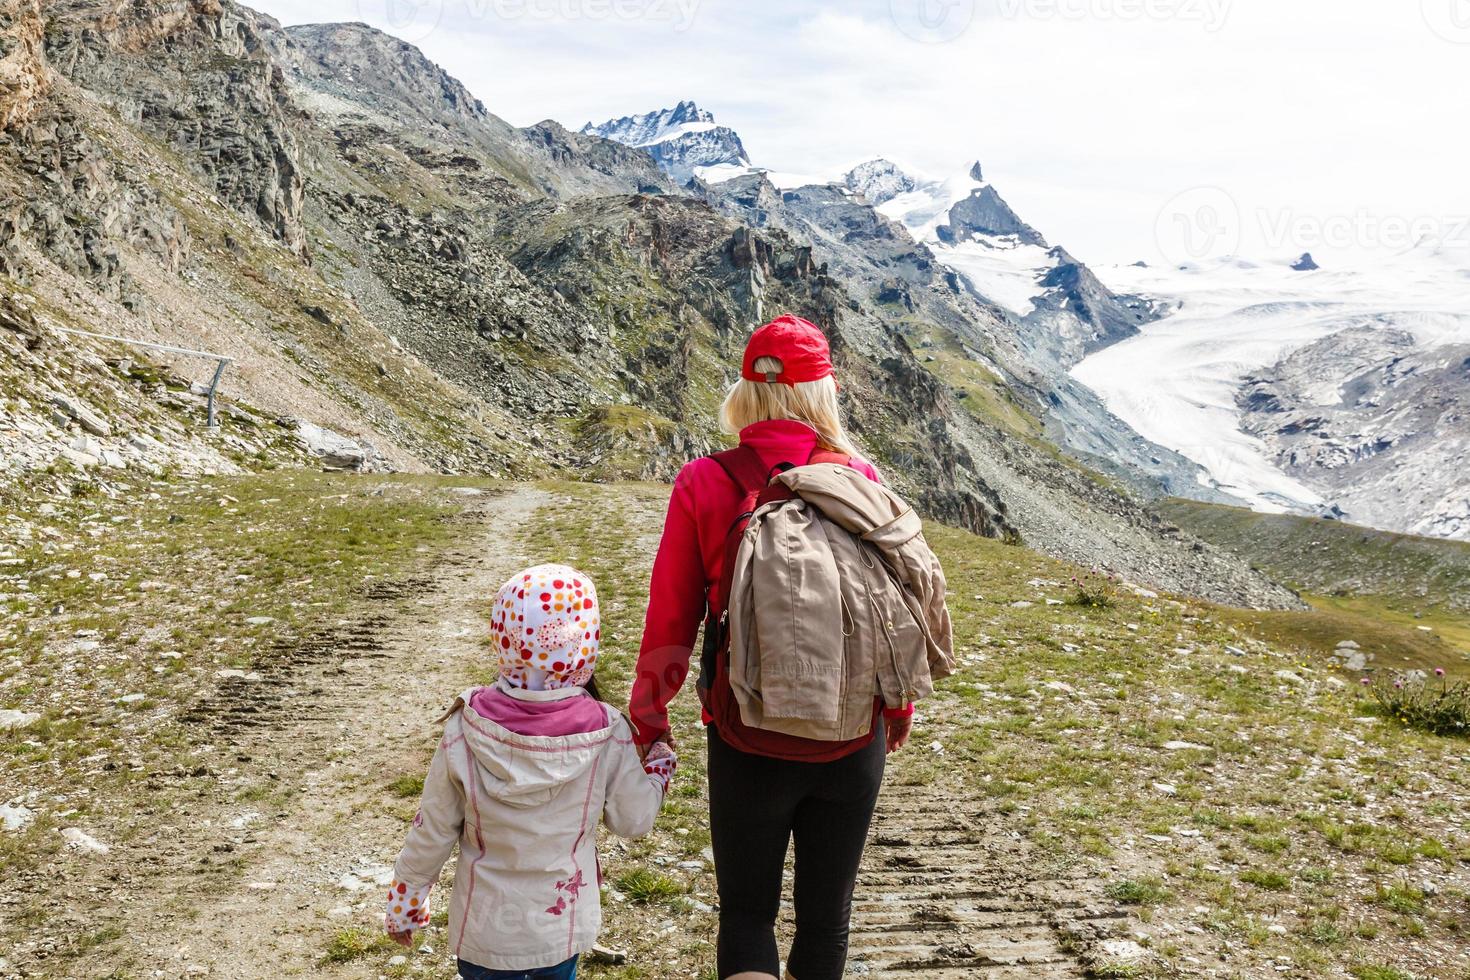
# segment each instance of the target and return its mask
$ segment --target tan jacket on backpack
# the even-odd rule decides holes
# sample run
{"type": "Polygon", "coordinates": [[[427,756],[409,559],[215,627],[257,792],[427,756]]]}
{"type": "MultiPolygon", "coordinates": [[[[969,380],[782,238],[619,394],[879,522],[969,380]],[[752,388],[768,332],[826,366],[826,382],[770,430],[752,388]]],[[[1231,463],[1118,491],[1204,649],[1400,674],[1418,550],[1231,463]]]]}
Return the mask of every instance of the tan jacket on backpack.
{"type": "Polygon", "coordinates": [[[777,476],[798,498],[765,504],[752,516],[738,549],[728,605],[730,632],[729,679],[745,725],[822,741],[844,741],[867,735],[872,723],[874,697],[881,697],[887,707],[901,708],[932,693],[934,680],[953,672],[952,625],[945,601],[945,579],[939,562],[923,538],[921,521],[906,502],[850,467],[824,463],[793,468],[777,476]]]}

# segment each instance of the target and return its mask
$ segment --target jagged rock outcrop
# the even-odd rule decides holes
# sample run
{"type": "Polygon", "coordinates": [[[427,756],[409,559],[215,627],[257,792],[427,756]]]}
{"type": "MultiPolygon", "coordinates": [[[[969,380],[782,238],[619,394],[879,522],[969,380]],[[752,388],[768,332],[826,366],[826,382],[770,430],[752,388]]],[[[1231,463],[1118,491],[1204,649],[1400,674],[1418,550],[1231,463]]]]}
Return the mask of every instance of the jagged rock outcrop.
{"type": "Polygon", "coordinates": [[[1356,523],[1431,536],[1470,540],[1470,410],[1470,344],[1424,347],[1408,330],[1365,324],[1348,328],[1296,350],[1268,370],[1249,377],[1237,395],[1243,430],[1263,440],[1285,472],[1320,490],[1345,518],[1356,523]]]}
{"type": "Polygon", "coordinates": [[[127,4],[77,3],[49,13],[46,46],[48,59],[59,73],[112,104],[118,112],[175,149],[208,178],[220,199],[255,217],[292,252],[306,255],[306,234],[302,221],[304,186],[300,148],[293,127],[294,106],[289,103],[280,67],[271,60],[257,31],[255,15],[223,0],[140,0],[127,4]]]}
{"type": "Polygon", "coordinates": [[[1141,297],[1120,295],[1107,288],[1088,267],[1077,260],[1061,246],[1050,249],[1049,256],[1056,262],[1042,277],[1039,284],[1044,291],[1037,301],[1037,306],[1068,311],[1094,329],[1083,341],[1081,355],[1109,346],[1136,334],[1140,326],[1159,318],[1153,303],[1141,297]]]}
{"type": "Polygon", "coordinates": [[[39,0],[0,0],[0,132],[5,132],[30,119],[51,87],[50,73],[45,63],[44,48],[44,28],[39,0]]]}
{"type": "Polygon", "coordinates": [[[972,191],[970,196],[954,204],[948,213],[947,221],[936,228],[938,239],[949,244],[966,241],[977,235],[1012,237],[1023,244],[1047,247],[1047,242],[1040,233],[1022,220],[991,185],[987,184],[972,191]]]}

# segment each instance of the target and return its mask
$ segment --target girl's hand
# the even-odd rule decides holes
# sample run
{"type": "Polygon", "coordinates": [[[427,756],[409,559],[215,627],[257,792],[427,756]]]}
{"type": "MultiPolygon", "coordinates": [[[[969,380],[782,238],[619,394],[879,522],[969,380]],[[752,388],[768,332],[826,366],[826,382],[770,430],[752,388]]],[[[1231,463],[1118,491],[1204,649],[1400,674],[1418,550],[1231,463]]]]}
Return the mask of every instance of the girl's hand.
{"type": "Polygon", "coordinates": [[[391,940],[406,949],[412,949],[413,932],[396,932],[389,930],[388,935],[391,940]]]}
{"type": "Polygon", "coordinates": [[[906,717],[892,718],[885,718],[886,751],[890,754],[902,748],[908,740],[912,731],[913,717],[911,715],[906,717]]]}

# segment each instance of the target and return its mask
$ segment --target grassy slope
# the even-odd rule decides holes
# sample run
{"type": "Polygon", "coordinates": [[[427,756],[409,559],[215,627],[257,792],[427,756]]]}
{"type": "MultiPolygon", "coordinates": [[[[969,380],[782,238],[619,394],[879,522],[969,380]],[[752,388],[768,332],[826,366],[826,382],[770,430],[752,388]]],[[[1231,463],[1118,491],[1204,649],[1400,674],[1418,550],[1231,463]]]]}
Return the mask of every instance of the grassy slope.
{"type": "MultiPolygon", "coordinates": [[[[1336,639],[1356,638],[1367,647],[1367,641],[1353,632],[1362,632],[1375,639],[1382,634],[1378,624],[1389,624],[1402,637],[1404,627],[1413,635],[1388,650],[1394,664],[1421,666],[1434,655],[1438,637],[1468,656],[1462,663],[1470,665],[1470,543],[1381,531],[1340,522],[1283,515],[1260,514],[1245,509],[1170,499],[1157,507],[1165,517],[1203,538],[1238,554],[1306,594],[1318,612],[1315,622],[1324,629],[1337,631],[1336,639]]],[[[1261,621],[1284,636],[1303,635],[1288,622],[1261,616],[1261,621]]]]}
{"type": "MultiPolygon", "coordinates": [[[[1403,730],[1368,715],[1351,677],[1337,677],[1309,647],[1275,641],[1236,611],[1129,592],[1103,610],[1070,605],[1069,565],[937,526],[930,533],[949,570],[961,668],[924,707],[914,742],[894,763],[892,788],[933,781],[961,785],[1001,838],[1013,832],[1097,877],[1133,909],[1153,961],[1125,975],[1256,975],[1285,964],[1295,976],[1470,977],[1469,745],[1403,730]]],[[[6,502],[8,545],[26,564],[12,567],[1,637],[18,651],[0,663],[0,703],[45,715],[40,725],[0,736],[4,785],[34,786],[47,796],[36,810],[75,809],[87,826],[116,828],[115,845],[129,842],[132,791],[198,793],[209,781],[149,779],[175,768],[187,730],[175,720],[221,667],[248,666],[270,639],[336,617],[365,578],[398,574],[444,542],[454,504],[422,491],[437,481],[280,474],[183,486],[157,485],[124,500],[77,500],[46,516],[20,498],[6,502]],[[62,536],[26,549],[13,541],[20,515],[62,536]],[[95,732],[66,715],[69,707],[85,708],[95,732]],[[23,574],[34,598],[15,600],[23,574]],[[54,601],[68,607],[61,617],[45,615],[54,601]],[[125,693],[144,693],[142,702],[116,703],[125,693]]],[[[625,901],[611,900],[606,941],[633,950],[631,968],[591,968],[588,975],[654,980],[675,957],[679,976],[699,976],[711,961],[713,881],[701,860],[708,838],[696,700],[687,689],[675,703],[674,726],[685,748],[678,783],[654,838],[610,848],[605,871],[625,901]]],[[[537,559],[573,561],[598,579],[607,625],[602,675],[613,701],[625,696],[642,621],[648,564],[668,491],[660,486],[560,486],[525,538],[537,559]]],[[[55,825],[42,816],[28,834],[3,836],[6,867],[29,868],[60,843],[55,825]]],[[[16,909],[14,929],[38,924],[45,911],[16,909]]],[[[1402,638],[1418,631],[1383,627],[1402,638]]]]}

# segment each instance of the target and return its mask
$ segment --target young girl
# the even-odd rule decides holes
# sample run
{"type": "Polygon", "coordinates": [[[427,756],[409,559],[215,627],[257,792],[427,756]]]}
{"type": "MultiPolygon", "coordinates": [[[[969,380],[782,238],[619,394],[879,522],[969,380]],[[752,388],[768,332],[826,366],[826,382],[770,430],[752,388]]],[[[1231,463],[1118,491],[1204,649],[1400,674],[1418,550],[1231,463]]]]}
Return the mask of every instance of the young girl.
{"type": "Polygon", "coordinates": [[[668,744],[655,745],[642,762],[627,721],[588,692],[601,641],[596,592],[590,578],[564,565],[542,565],[513,576],[497,594],[490,624],[501,671],[496,685],[466,691],[451,708],[425,784],[421,805],[396,866],[387,906],[386,928],[396,942],[409,947],[413,933],[430,922],[429,893],[457,841],[461,849],[449,911],[449,942],[465,979],[514,978],[574,979],[578,956],[592,947],[600,927],[599,875],[595,843],[599,819],[619,837],[640,837],[650,832],[677,762],[668,744]]]}

